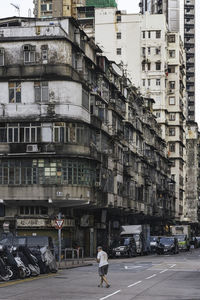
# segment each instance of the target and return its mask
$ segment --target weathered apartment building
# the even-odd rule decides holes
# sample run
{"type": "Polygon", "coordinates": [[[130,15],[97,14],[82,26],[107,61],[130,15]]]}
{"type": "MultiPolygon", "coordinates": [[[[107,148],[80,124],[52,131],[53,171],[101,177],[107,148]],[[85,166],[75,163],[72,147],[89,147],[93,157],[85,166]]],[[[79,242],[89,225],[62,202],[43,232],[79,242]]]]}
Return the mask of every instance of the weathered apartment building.
{"type": "Polygon", "coordinates": [[[33,1],[34,5],[34,16],[38,18],[43,18],[62,17],[72,17],[77,18],[77,8],[86,5],[86,0],[35,0],[33,1]]]}
{"type": "Polygon", "coordinates": [[[160,126],[152,112],[153,99],[146,97],[142,97],[119,66],[102,55],[100,48],[81,30],[77,22],[72,18],[57,18],[41,19],[12,17],[0,20],[0,191],[1,195],[0,206],[0,229],[5,228],[20,235],[43,234],[57,238],[57,231],[55,227],[55,220],[60,211],[64,220],[62,235],[63,240],[69,246],[75,241],[84,247],[86,255],[94,255],[97,243],[107,245],[112,237],[119,232],[120,225],[142,222],[151,223],[153,232],[159,233],[163,227],[173,221],[175,213],[175,182],[171,177],[166,145],[162,138],[160,126]]]}
{"type": "Polygon", "coordinates": [[[181,221],[185,219],[184,210],[185,201],[186,157],[185,146],[186,142],[185,131],[186,122],[185,121],[187,112],[186,107],[186,93],[185,54],[184,48],[179,33],[169,33],[166,20],[164,15],[154,15],[128,14],[111,7],[102,9],[95,8],[93,18],[83,14],[81,8],[78,12],[79,20],[82,24],[86,24],[88,18],[88,31],[95,33],[95,40],[104,50],[109,59],[113,59],[118,63],[122,62],[131,78],[132,82],[139,88],[142,95],[153,98],[155,101],[153,109],[162,130],[162,137],[166,141],[170,158],[172,164],[171,169],[172,175],[176,182],[176,220],[181,221]],[[91,18],[94,20],[92,26],[91,18]]]}

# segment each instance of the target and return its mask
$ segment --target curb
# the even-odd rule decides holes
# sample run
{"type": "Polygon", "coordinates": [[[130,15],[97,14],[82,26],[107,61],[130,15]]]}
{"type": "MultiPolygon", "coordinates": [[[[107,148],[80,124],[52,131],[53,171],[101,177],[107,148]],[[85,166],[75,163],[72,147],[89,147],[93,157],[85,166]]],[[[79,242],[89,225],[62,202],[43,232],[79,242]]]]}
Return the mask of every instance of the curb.
{"type": "Polygon", "coordinates": [[[68,269],[78,268],[81,267],[91,266],[94,264],[91,263],[87,263],[89,264],[80,264],[68,266],[65,266],[61,267],[63,266],[58,267],[59,270],[68,269]]]}

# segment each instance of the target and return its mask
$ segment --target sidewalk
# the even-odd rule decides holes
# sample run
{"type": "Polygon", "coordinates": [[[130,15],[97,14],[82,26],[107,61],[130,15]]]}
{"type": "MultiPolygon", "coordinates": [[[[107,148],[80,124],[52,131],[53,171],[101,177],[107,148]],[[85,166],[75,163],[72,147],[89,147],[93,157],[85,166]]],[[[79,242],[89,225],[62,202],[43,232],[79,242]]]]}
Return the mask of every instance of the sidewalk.
{"type": "Polygon", "coordinates": [[[73,259],[62,260],[60,264],[60,266],[58,262],[57,261],[58,269],[69,269],[76,268],[80,267],[91,266],[96,262],[94,258],[92,258],[88,257],[88,258],[79,259],[79,262],[78,259],[71,260],[73,259]]]}

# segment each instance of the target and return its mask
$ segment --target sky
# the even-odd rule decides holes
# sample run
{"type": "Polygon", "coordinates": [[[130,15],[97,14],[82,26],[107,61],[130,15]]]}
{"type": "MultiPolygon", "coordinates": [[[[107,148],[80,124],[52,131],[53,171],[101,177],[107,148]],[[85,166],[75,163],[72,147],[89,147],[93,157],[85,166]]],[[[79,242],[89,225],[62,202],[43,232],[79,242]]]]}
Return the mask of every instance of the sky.
{"type": "MultiPolygon", "coordinates": [[[[195,116],[200,128],[200,79],[198,83],[197,78],[200,78],[200,0],[196,0],[196,4],[195,2],[196,8],[196,36],[195,40],[196,44],[196,53],[195,51],[196,57],[196,91],[195,95],[196,109],[196,114],[195,116]]],[[[25,17],[30,16],[28,12],[30,8],[31,12],[31,16],[33,17],[33,0],[10,0],[3,1],[5,0],[0,0],[1,7],[0,12],[0,18],[2,18],[10,16],[18,16],[18,10],[15,9],[10,3],[17,5],[20,7],[20,15],[25,17]]],[[[125,10],[129,13],[138,13],[139,11],[139,5],[138,7],[139,0],[117,0],[118,4],[118,8],[121,10],[125,10]]]]}

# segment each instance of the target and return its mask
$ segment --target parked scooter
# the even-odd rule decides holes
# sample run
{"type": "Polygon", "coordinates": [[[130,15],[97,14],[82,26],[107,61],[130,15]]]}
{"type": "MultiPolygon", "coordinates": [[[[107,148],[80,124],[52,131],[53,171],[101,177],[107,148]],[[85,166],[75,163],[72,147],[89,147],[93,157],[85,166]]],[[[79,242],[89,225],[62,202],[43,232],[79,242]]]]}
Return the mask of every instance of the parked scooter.
{"type": "Polygon", "coordinates": [[[40,273],[40,269],[38,264],[38,260],[37,259],[26,246],[19,246],[18,248],[18,252],[19,256],[24,263],[25,263],[25,266],[29,268],[31,272],[31,276],[38,276],[40,273]]]}
{"type": "Polygon", "coordinates": [[[10,280],[10,279],[13,275],[13,273],[9,266],[7,266],[7,265],[4,259],[5,259],[4,251],[4,247],[2,246],[0,246],[0,279],[4,280],[2,281],[6,281],[10,280]]]}

